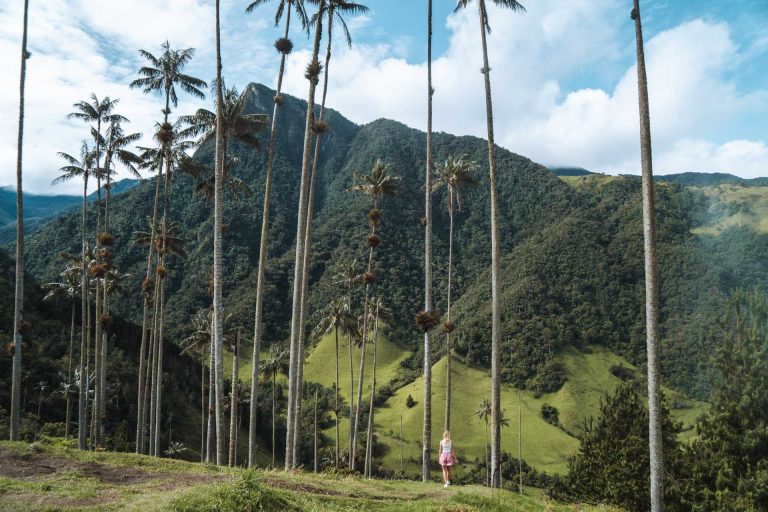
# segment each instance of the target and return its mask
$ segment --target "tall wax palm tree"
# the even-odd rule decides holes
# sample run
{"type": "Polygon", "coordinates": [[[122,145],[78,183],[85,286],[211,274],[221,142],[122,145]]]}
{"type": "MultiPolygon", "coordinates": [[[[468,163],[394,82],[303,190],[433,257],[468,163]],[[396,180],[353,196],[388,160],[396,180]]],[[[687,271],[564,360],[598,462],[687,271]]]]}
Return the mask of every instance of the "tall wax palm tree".
{"type": "MultiPolygon", "coordinates": [[[[76,301],[79,296],[81,283],[82,270],[77,264],[68,264],[64,271],[60,273],[62,281],[48,283],[42,286],[49,291],[43,299],[47,301],[62,298],[70,303],[71,309],[70,340],[68,354],[68,366],[65,392],[66,404],[65,429],[65,438],[69,438],[72,408],[72,389],[74,345],[75,329],[76,301]]],[[[76,260],[77,256],[71,255],[66,255],[76,260]]]]}
{"type": "Polygon", "coordinates": [[[452,370],[451,365],[451,334],[455,328],[451,318],[453,246],[454,234],[454,204],[461,210],[461,202],[462,194],[466,187],[477,184],[473,174],[477,166],[473,161],[467,159],[466,154],[458,158],[450,157],[436,167],[432,191],[445,187],[448,191],[447,207],[449,215],[449,244],[448,267],[447,300],[447,311],[444,326],[446,334],[446,364],[446,398],[444,430],[450,430],[452,370]]]}
{"type": "MultiPolygon", "coordinates": [[[[400,177],[390,174],[389,165],[377,159],[369,175],[355,175],[357,183],[348,189],[349,191],[363,194],[371,198],[373,208],[369,211],[368,218],[371,229],[370,234],[366,240],[369,247],[368,266],[363,278],[366,286],[363,311],[367,312],[369,308],[369,295],[371,287],[375,280],[373,263],[374,249],[380,245],[381,240],[377,233],[377,229],[380,224],[381,214],[379,203],[386,196],[393,195],[400,189],[400,177]]],[[[350,426],[353,432],[352,454],[350,458],[351,464],[350,468],[354,470],[356,452],[358,443],[359,421],[362,398],[363,378],[365,363],[366,342],[368,335],[368,315],[364,313],[361,347],[361,358],[358,381],[356,410],[354,424],[350,426]]]]}
{"type": "Polygon", "coordinates": [[[239,368],[240,336],[240,328],[235,329],[234,339],[229,339],[228,348],[232,354],[232,370],[231,381],[230,404],[229,450],[229,467],[236,466],[237,452],[238,407],[239,368]]]}
{"type": "Polygon", "coordinates": [[[320,320],[314,329],[313,334],[318,338],[333,332],[335,337],[335,399],[334,404],[336,445],[335,446],[335,468],[339,468],[340,445],[339,434],[339,415],[340,411],[339,396],[339,334],[349,334],[355,327],[355,317],[351,314],[347,302],[342,298],[337,298],[329,303],[321,312],[320,320]]]}
{"type": "MultiPolygon", "coordinates": [[[[346,301],[347,309],[352,316],[352,287],[363,282],[363,273],[359,272],[358,261],[354,260],[342,262],[340,269],[334,274],[334,283],[343,285],[347,291],[346,301]]],[[[350,386],[349,389],[349,422],[350,426],[349,431],[348,466],[352,468],[353,444],[353,430],[352,426],[354,422],[354,382],[353,359],[353,341],[352,336],[355,329],[349,329],[347,332],[349,363],[350,386]]]]}
{"type": "MultiPolygon", "coordinates": [[[[249,447],[248,466],[253,467],[256,462],[256,423],[258,388],[258,370],[260,366],[259,360],[262,338],[262,319],[265,271],[267,255],[267,243],[271,198],[272,175],[276,141],[278,116],[279,108],[282,103],[281,91],[287,55],[292,51],[293,44],[289,38],[291,15],[292,11],[296,11],[303,28],[307,28],[307,17],[304,7],[304,0],[278,0],[278,6],[275,18],[275,26],[279,24],[284,13],[286,14],[285,31],[284,36],[276,41],[275,46],[281,57],[280,66],[278,74],[267,160],[267,170],[265,180],[264,196],[257,277],[252,364],[251,389],[251,401],[249,413],[249,447]]],[[[271,0],[255,0],[245,9],[248,13],[271,0]]]]}
{"type": "Polygon", "coordinates": [[[287,425],[285,469],[295,468],[294,447],[296,439],[294,433],[298,425],[297,411],[300,398],[300,384],[299,379],[301,352],[300,348],[301,312],[302,291],[304,269],[303,264],[309,182],[309,170],[312,130],[315,118],[315,93],[322,67],[318,59],[322,30],[322,13],[324,12],[327,0],[318,0],[318,13],[311,60],[306,69],[305,76],[309,81],[300,185],[295,252],[289,361],[287,425]]]}
{"type": "Polygon", "coordinates": [[[19,109],[16,170],[16,242],[15,285],[13,339],[12,385],[11,398],[10,433],[10,440],[18,441],[20,437],[22,338],[26,329],[23,317],[23,310],[24,284],[23,280],[24,268],[23,196],[22,177],[22,164],[26,69],[26,62],[30,55],[27,48],[28,12],[28,0],[24,0],[24,9],[21,54],[19,109]]]}
{"type": "MultiPolygon", "coordinates": [[[[178,103],[177,86],[183,91],[199,99],[204,99],[203,89],[208,86],[204,81],[183,73],[184,68],[194,56],[195,48],[175,50],[171,48],[170,44],[167,40],[162,46],[162,52],[158,58],[145,50],[140,50],[140,56],[148,61],[148,65],[140,68],[139,73],[140,77],[130,84],[130,88],[140,88],[146,93],[163,93],[165,101],[164,119],[157,136],[163,148],[172,139],[167,136],[171,128],[168,122],[171,102],[175,108],[178,103]]],[[[144,453],[144,437],[146,418],[144,412],[145,398],[143,388],[143,355],[146,349],[149,306],[154,285],[151,272],[154,247],[149,243],[146,272],[146,276],[143,282],[144,296],[142,328],[142,334],[138,392],[136,453],[144,453]]],[[[163,169],[163,151],[159,153],[160,161],[153,163],[158,172],[151,227],[155,230],[160,185],[163,169]]],[[[150,238],[154,239],[154,232],[150,238]]]]}
{"type": "Polygon", "coordinates": [[[223,82],[222,75],[220,0],[215,0],[216,67],[216,110],[215,155],[214,232],[213,295],[213,324],[215,391],[217,465],[224,465],[224,409],[223,398],[224,394],[223,339],[223,296],[222,282],[223,278],[222,257],[223,192],[223,181],[225,154],[225,127],[223,82]]]}
{"type": "MultiPolygon", "coordinates": [[[[300,325],[304,326],[307,315],[305,315],[308,292],[308,282],[311,254],[315,185],[319,157],[320,139],[327,129],[327,124],[324,120],[325,106],[328,87],[329,66],[331,57],[333,26],[334,18],[340,23],[344,31],[347,43],[351,47],[351,36],[343,16],[347,14],[364,14],[369,10],[366,6],[346,0],[327,0],[326,8],[328,23],[326,31],[328,38],[325,61],[323,90],[319,116],[312,126],[315,142],[314,153],[310,177],[303,260],[303,274],[301,294],[300,325]]],[[[299,389],[303,381],[303,357],[299,357],[300,364],[298,374],[299,389]]],[[[299,331],[299,348],[301,354],[304,350],[304,331],[303,327],[299,331]]],[[[294,429],[294,451],[298,451],[298,429],[294,429]]],[[[320,17],[324,14],[321,9],[312,19],[312,24],[317,23],[320,17]]],[[[295,403],[297,410],[295,417],[300,417],[300,400],[295,403]]]]}
{"type": "Polygon", "coordinates": [[[473,413],[485,422],[485,440],[484,444],[485,450],[486,482],[486,485],[490,485],[490,473],[488,453],[488,420],[491,415],[492,407],[490,401],[486,399],[483,399],[479,409],[473,413]]]}
{"type": "Polygon", "coordinates": [[[159,282],[155,289],[155,296],[153,300],[155,305],[154,325],[150,341],[149,360],[147,376],[151,377],[145,391],[150,394],[149,405],[150,420],[149,424],[150,442],[150,454],[159,455],[160,424],[162,393],[163,323],[164,299],[164,283],[167,276],[166,257],[173,254],[183,258],[187,256],[184,249],[185,241],[177,236],[180,226],[178,222],[169,222],[162,225],[160,230],[152,229],[148,232],[136,232],[133,243],[140,245],[153,245],[158,253],[158,266],[155,273],[159,282]]]}
{"type": "Polygon", "coordinates": [[[89,146],[87,142],[83,141],[81,147],[79,160],[71,155],[64,153],[58,153],[68,164],[60,169],[61,175],[52,182],[55,184],[65,182],[75,178],[81,178],[83,182],[82,214],[81,229],[82,241],[81,300],[81,342],[79,367],[80,375],[78,407],[78,447],[82,450],[86,449],[87,408],[86,381],[87,352],[89,331],[88,326],[88,286],[89,282],[87,227],[87,190],[89,178],[96,168],[95,153],[89,146]]]}
{"type": "MultiPolygon", "coordinates": [[[[91,125],[91,131],[94,139],[95,163],[95,176],[97,184],[97,232],[96,247],[99,247],[102,227],[101,179],[104,172],[110,170],[101,167],[102,133],[102,124],[108,124],[114,122],[128,121],[123,117],[113,112],[120,100],[106,97],[100,100],[93,92],[89,101],[81,101],[73,105],[74,111],[67,116],[71,119],[75,119],[90,123],[95,123],[95,126],[91,125]]],[[[95,318],[95,369],[96,375],[94,393],[95,427],[97,434],[97,444],[102,447],[105,441],[105,434],[102,421],[105,413],[105,397],[104,389],[106,381],[104,369],[106,362],[106,353],[103,353],[102,344],[102,294],[97,292],[95,298],[96,313],[95,318]]]]}
{"type": "MultiPolygon", "coordinates": [[[[428,108],[426,154],[425,187],[425,276],[424,299],[424,318],[429,318],[432,313],[432,212],[431,202],[432,188],[431,182],[433,170],[432,129],[433,104],[432,69],[432,0],[428,0],[428,31],[427,86],[428,108]]],[[[424,353],[423,370],[424,392],[422,446],[422,481],[427,482],[430,477],[431,429],[432,378],[431,369],[431,336],[430,329],[424,328],[424,353]]]]}
{"type": "MultiPolygon", "coordinates": [[[[499,471],[500,457],[500,426],[498,420],[500,408],[500,346],[501,332],[500,309],[500,288],[499,263],[500,255],[499,242],[498,207],[494,151],[494,129],[489,60],[486,35],[491,31],[485,0],[475,0],[478,8],[483,57],[483,66],[481,70],[484,78],[488,143],[489,181],[491,196],[491,275],[492,315],[491,344],[492,348],[491,361],[491,400],[492,410],[491,449],[492,485],[496,487],[500,485],[499,471]]],[[[523,5],[515,0],[489,0],[495,5],[515,11],[525,12],[523,5]]],[[[456,10],[467,7],[473,0],[458,0],[456,10]]]]}
{"type": "Polygon", "coordinates": [[[648,386],[650,472],[650,486],[651,506],[652,512],[661,512],[663,508],[663,456],[660,373],[660,363],[658,357],[659,323],[659,301],[655,217],[655,202],[653,184],[652,148],[647,80],[639,0],[635,0],[631,16],[635,24],[637,64],[642,178],[644,249],[646,300],[647,370],[648,386]]]}

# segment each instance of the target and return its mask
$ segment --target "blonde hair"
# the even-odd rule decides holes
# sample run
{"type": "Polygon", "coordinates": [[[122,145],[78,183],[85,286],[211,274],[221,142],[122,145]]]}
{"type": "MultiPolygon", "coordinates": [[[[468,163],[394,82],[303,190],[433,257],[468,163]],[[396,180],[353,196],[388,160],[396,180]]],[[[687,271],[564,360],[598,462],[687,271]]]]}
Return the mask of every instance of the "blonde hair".
{"type": "Polygon", "coordinates": [[[446,439],[450,440],[450,432],[446,430],[443,434],[443,438],[444,440],[446,439]]]}

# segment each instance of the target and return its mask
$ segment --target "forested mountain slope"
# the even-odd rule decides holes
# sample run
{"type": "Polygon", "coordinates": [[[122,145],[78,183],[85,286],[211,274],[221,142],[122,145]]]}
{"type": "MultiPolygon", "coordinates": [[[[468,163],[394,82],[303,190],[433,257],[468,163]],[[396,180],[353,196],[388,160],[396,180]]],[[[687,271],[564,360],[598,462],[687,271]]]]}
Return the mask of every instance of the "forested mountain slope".
{"type": "MultiPolygon", "coordinates": [[[[504,381],[543,392],[557,390],[566,375],[553,358],[562,347],[600,344],[637,365],[643,364],[645,346],[640,181],[630,177],[589,181],[574,189],[542,166],[501,148],[497,156],[503,261],[502,272],[504,381]]],[[[346,191],[356,173],[367,173],[377,158],[385,160],[402,180],[401,193],[382,202],[381,246],[376,253],[376,291],[394,312],[391,337],[414,352],[403,364],[403,383],[416,377],[420,367],[420,339],[412,318],[421,309],[423,274],[423,186],[425,134],[393,121],[381,120],[359,127],[331,110],[327,118],[330,127],[321,147],[311,278],[311,311],[344,292],[331,278],[338,262],[365,258],[368,202],[346,191]]],[[[748,228],[729,228],[714,236],[691,233],[707,219],[710,198],[699,191],[672,183],[657,184],[662,298],[663,369],[667,383],[702,398],[707,396],[708,330],[725,295],[736,286],[766,285],[768,265],[764,256],[768,238],[748,228]]],[[[286,96],[279,127],[269,245],[268,283],[265,313],[267,344],[283,341],[288,334],[296,212],[305,102],[286,96]]],[[[454,290],[457,320],[457,351],[473,364],[486,365],[489,357],[489,197],[484,169],[478,173],[481,185],[468,191],[456,219],[454,290]]],[[[193,195],[195,180],[177,173],[173,180],[170,217],[181,223],[181,236],[187,240],[187,259],[172,258],[168,268],[166,324],[170,341],[177,342],[190,332],[192,314],[210,304],[208,285],[212,260],[212,208],[193,195]]],[[[256,193],[237,202],[230,200],[225,209],[224,254],[226,309],[234,314],[235,323],[251,329],[266,155],[231,143],[231,154],[239,159],[232,172],[249,184],[256,193]]],[[[139,285],[145,263],[145,250],[130,243],[135,231],[146,229],[154,194],[154,182],[150,180],[114,200],[115,259],[122,271],[133,273],[130,295],[115,302],[115,308],[127,318],[138,322],[141,312],[139,285]]],[[[42,228],[28,243],[28,269],[43,281],[59,273],[58,251],[78,251],[78,216],[73,212],[42,228]]],[[[444,191],[435,195],[435,294],[439,308],[444,309],[448,240],[448,222],[444,191]]],[[[483,166],[486,148],[484,140],[441,133],[434,136],[436,162],[450,155],[467,154],[483,166]]],[[[262,85],[249,85],[249,112],[271,113],[274,92],[262,85]]],[[[196,156],[207,164],[213,160],[213,147],[202,146],[196,156]]],[[[443,350],[438,336],[436,356],[443,350]]]]}

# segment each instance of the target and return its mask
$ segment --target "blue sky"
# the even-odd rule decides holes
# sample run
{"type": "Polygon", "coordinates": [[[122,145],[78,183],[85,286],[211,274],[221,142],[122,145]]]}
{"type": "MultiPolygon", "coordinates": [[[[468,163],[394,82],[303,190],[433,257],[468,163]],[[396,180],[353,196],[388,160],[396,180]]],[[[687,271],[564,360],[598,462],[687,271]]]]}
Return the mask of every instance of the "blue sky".
{"type": "MultiPolygon", "coordinates": [[[[608,173],[637,173],[639,169],[634,35],[629,13],[631,0],[528,0],[525,15],[491,8],[490,51],[498,143],[545,165],[574,165],[608,173]]],[[[767,0],[715,1],[642,0],[650,88],[655,170],[660,174],[689,171],[728,172],[747,177],[768,175],[768,6],[767,0]]],[[[47,192],[60,164],[56,151],[75,153],[87,131],[81,124],[65,119],[73,104],[93,93],[121,98],[120,109],[135,130],[149,133],[160,112],[159,100],[127,88],[141,63],[136,50],[142,48],[155,52],[166,37],[176,47],[194,47],[199,50],[188,72],[208,80],[214,76],[213,0],[37,0],[32,4],[25,160],[26,190],[47,192]]],[[[349,21],[355,43],[350,51],[337,36],[330,76],[329,104],[357,123],[365,123],[384,116],[423,130],[425,123],[426,2],[417,0],[369,0],[370,13],[349,21]]],[[[481,136],[485,134],[478,22],[474,8],[454,15],[452,0],[434,0],[435,125],[437,130],[481,136]]],[[[246,2],[222,0],[224,73],[228,83],[243,87],[252,80],[274,86],[278,59],[272,46],[279,33],[273,25],[273,4],[245,16],[246,2]]],[[[14,79],[0,83],[0,185],[11,184],[14,171],[18,86],[14,79]]],[[[0,0],[0,62],[4,69],[17,70],[20,35],[20,1],[0,0]]],[[[296,29],[291,33],[297,48],[289,58],[285,91],[301,96],[307,94],[303,69],[309,57],[307,38],[296,29]]],[[[208,103],[184,98],[175,113],[182,114],[208,103]]],[[[76,193],[77,184],[55,190],[76,193]]]]}

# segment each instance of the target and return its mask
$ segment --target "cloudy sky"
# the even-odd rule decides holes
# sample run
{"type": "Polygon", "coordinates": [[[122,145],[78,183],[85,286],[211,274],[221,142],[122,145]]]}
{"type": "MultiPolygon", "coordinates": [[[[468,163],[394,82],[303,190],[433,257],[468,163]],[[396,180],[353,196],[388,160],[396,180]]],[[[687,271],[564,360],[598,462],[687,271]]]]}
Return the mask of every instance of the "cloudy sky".
{"type": "MultiPolygon", "coordinates": [[[[638,173],[639,167],[634,41],[629,0],[527,0],[525,15],[491,8],[490,53],[498,144],[544,164],[578,166],[605,173],[638,173]]],[[[655,169],[658,174],[689,171],[730,172],[745,177],[768,176],[768,0],[715,1],[642,0],[650,90],[655,169]]],[[[215,74],[213,0],[31,0],[26,123],[24,163],[25,190],[41,193],[78,193],[77,183],[54,188],[50,184],[62,163],[55,154],[59,151],[75,154],[88,129],[81,123],[65,118],[74,102],[87,98],[90,93],[120,99],[119,112],[131,119],[133,130],[149,134],[162,109],[160,98],[127,88],[142,63],[137,50],[144,49],[156,54],[166,38],[175,47],[195,47],[198,52],[187,72],[209,81],[215,74]]],[[[357,123],[365,123],[384,116],[423,130],[425,123],[426,2],[417,0],[367,0],[369,15],[349,19],[355,45],[348,50],[339,37],[331,64],[329,104],[357,123]]],[[[453,14],[454,0],[435,0],[435,130],[459,134],[485,135],[485,115],[482,89],[480,37],[476,10],[453,14]]],[[[251,81],[274,86],[278,59],[272,45],[279,33],[273,25],[274,4],[248,15],[243,13],[248,1],[222,0],[224,76],[241,89],[251,81]]],[[[0,0],[0,65],[7,76],[0,84],[0,186],[14,183],[18,105],[18,77],[21,30],[21,0],[0,0]]],[[[285,91],[303,97],[308,87],[302,71],[309,57],[309,41],[298,31],[293,32],[296,49],[289,59],[285,91]]],[[[174,114],[188,113],[204,103],[183,97],[174,114]]]]}

